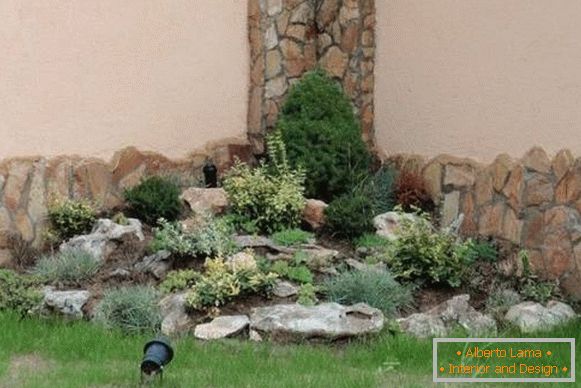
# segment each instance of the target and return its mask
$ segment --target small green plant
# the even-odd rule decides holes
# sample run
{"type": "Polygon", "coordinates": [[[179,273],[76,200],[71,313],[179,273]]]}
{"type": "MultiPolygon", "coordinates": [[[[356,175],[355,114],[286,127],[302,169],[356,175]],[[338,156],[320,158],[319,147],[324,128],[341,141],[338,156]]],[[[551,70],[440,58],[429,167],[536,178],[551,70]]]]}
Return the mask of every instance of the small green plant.
{"type": "Polygon", "coordinates": [[[159,288],[164,294],[168,294],[174,292],[182,291],[187,289],[191,287],[196,281],[200,280],[201,276],[202,275],[198,272],[190,269],[186,270],[170,271],[162,283],[160,283],[159,288]]]}
{"type": "Polygon", "coordinates": [[[493,291],[489,296],[486,302],[486,311],[490,314],[499,322],[503,321],[505,315],[512,306],[517,304],[521,302],[521,298],[519,294],[515,291],[508,289],[501,288],[493,291]]]}
{"type": "Polygon", "coordinates": [[[211,308],[216,308],[241,295],[253,293],[264,293],[268,294],[272,288],[277,277],[275,273],[265,273],[256,268],[250,269],[235,270],[220,258],[215,259],[210,259],[206,261],[204,274],[192,285],[186,297],[186,302],[192,309],[201,310],[211,308]]]}
{"type": "Polygon", "coordinates": [[[47,215],[49,223],[50,229],[49,233],[54,236],[54,239],[60,241],[69,239],[75,236],[85,234],[90,232],[96,220],[96,210],[88,201],[82,200],[59,199],[52,202],[48,207],[48,211],[47,215]]]}
{"type": "Polygon", "coordinates": [[[52,256],[46,256],[41,258],[34,267],[33,272],[38,277],[50,282],[73,283],[78,283],[92,278],[98,271],[102,264],[89,252],[82,250],[65,250],[67,251],[57,253],[52,256]]]}
{"type": "Polygon", "coordinates": [[[243,163],[237,162],[227,174],[223,184],[230,200],[232,212],[237,215],[240,223],[249,223],[259,231],[265,233],[272,233],[282,230],[295,227],[299,224],[301,215],[305,202],[303,194],[304,190],[304,173],[300,168],[295,170],[290,168],[286,159],[286,153],[279,132],[274,132],[267,139],[269,155],[269,163],[262,162],[257,168],[251,168],[243,163]]]}
{"type": "Polygon", "coordinates": [[[363,177],[354,189],[356,193],[368,197],[372,206],[374,215],[381,214],[392,210],[396,204],[395,191],[394,193],[396,179],[397,175],[395,169],[389,166],[382,166],[379,170],[374,173],[365,175],[363,177]]]}
{"type": "Polygon", "coordinates": [[[313,283],[314,278],[312,273],[310,269],[305,265],[301,264],[297,264],[289,265],[288,261],[280,260],[272,264],[270,270],[278,275],[283,278],[303,284],[313,283]]]}
{"type": "Polygon", "coordinates": [[[525,300],[538,302],[544,304],[552,299],[560,297],[559,292],[558,283],[554,282],[541,280],[537,275],[533,274],[530,267],[530,263],[528,251],[524,250],[521,250],[518,255],[523,265],[523,272],[518,281],[518,290],[525,300]]]}
{"type": "Polygon", "coordinates": [[[181,210],[180,191],[179,187],[171,180],[166,178],[154,176],[143,179],[137,186],[124,190],[124,196],[128,206],[128,211],[130,215],[138,218],[151,225],[155,225],[160,218],[171,221],[176,220],[179,215],[181,210]]]}
{"type": "Polygon", "coordinates": [[[344,195],[331,202],[325,210],[326,224],[327,230],[336,237],[351,239],[356,238],[372,230],[373,206],[368,196],[357,193],[353,193],[344,195]]]}
{"type": "Polygon", "coordinates": [[[22,316],[24,316],[41,302],[42,298],[42,294],[39,289],[39,282],[37,278],[26,275],[20,275],[15,272],[10,270],[0,269],[0,311],[14,311],[22,316]]]}
{"type": "Polygon", "coordinates": [[[154,237],[150,245],[151,251],[157,251],[164,250],[181,257],[194,256],[225,256],[231,253],[235,250],[235,244],[232,239],[230,226],[225,220],[219,219],[215,219],[210,216],[207,216],[188,231],[181,223],[172,223],[162,219],[159,220],[159,227],[155,228],[154,233],[154,237]]]}
{"type": "Polygon", "coordinates": [[[102,299],[96,307],[95,312],[95,321],[108,328],[119,328],[128,333],[133,333],[154,332],[158,330],[161,324],[161,315],[157,305],[159,295],[154,288],[146,286],[131,286],[105,290],[102,299]]]}
{"type": "Polygon", "coordinates": [[[314,239],[314,235],[312,233],[296,228],[293,229],[288,229],[277,232],[272,235],[271,234],[271,238],[276,244],[286,246],[295,246],[308,243],[314,239]]]}
{"type": "Polygon", "coordinates": [[[307,306],[312,306],[316,304],[318,300],[316,294],[318,290],[317,287],[310,283],[302,284],[299,289],[298,294],[297,303],[307,306]]]}
{"type": "Polygon", "coordinates": [[[355,246],[358,248],[367,248],[369,249],[384,248],[390,245],[390,241],[387,239],[374,233],[367,233],[355,239],[355,246]]]}
{"type": "Polygon", "coordinates": [[[363,271],[350,271],[344,272],[335,277],[331,278],[324,283],[324,288],[329,299],[334,302],[348,305],[362,302],[379,309],[388,317],[393,317],[397,312],[412,306],[413,300],[411,289],[398,283],[389,272],[385,271],[365,270],[363,271]]]}
{"type": "Polygon", "coordinates": [[[495,263],[498,259],[498,251],[496,247],[490,243],[485,241],[479,241],[471,239],[467,239],[464,243],[459,246],[458,251],[459,254],[465,256],[465,261],[470,262],[483,261],[481,262],[495,263]]]}
{"type": "Polygon", "coordinates": [[[127,226],[125,225],[129,225],[129,221],[125,214],[121,212],[117,212],[112,218],[112,221],[117,224],[127,226]]]}
{"type": "MultiPolygon", "coordinates": [[[[393,274],[399,279],[421,281],[427,281],[433,283],[446,283],[453,287],[459,287],[462,282],[464,272],[476,259],[473,240],[461,241],[454,235],[446,231],[439,231],[432,226],[429,215],[414,207],[416,214],[415,219],[403,217],[397,233],[398,238],[392,243],[389,254],[385,256],[385,261],[393,274]]],[[[399,212],[402,208],[397,208],[399,212]]]]}
{"type": "Polygon", "coordinates": [[[328,202],[337,197],[350,191],[361,174],[367,172],[372,158],[362,139],[358,120],[355,116],[350,100],[343,91],[340,86],[321,70],[316,70],[305,74],[301,80],[292,87],[281,111],[276,127],[281,130],[284,142],[287,148],[290,164],[295,167],[301,166],[306,169],[306,192],[308,197],[322,199],[328,202]]]}

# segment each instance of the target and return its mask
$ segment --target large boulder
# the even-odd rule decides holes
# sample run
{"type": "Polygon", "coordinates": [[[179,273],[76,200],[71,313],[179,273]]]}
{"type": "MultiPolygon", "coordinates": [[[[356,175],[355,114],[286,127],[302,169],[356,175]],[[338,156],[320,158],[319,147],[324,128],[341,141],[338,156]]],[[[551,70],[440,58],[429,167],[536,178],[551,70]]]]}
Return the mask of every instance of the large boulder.
{"type": "Polygon", "coordinates": [[[410,213],[403,213],[391,211],[376,216],[373,220],[373,224],[376,229],[376,234],[380,236],[388,239],[393,241],[393,240],[397,239],[397,230],[400,226],[403,220],[407,220],[413,222],[421,222],[419,218],[415,215],[410,213]]]}
{"type": "Polygon", "coordinates": [[[197,325],[194,332],[195,338],[206,340],[211,340],[229,337],[239,333],[249,325],[249,318],[245,315],[237,315],[233,316],[224,316],[218,317],[208,323],[197,325]]]}
{"type": "Polygon", "coordinates": [[[219,214],[224,212],[227,208],[229,204],[227,195],[224,189],[220,188],[202,188],[192,187],[183,191],[180,198],[187,203],[192,211],[197,214],[203,214],[208,213],[219,214]]]}
{"type": "Polygon", "coordinates": [[[464,294],[456,296],[424,313],[417,313],[398,320],[401,329],[405,332],[419,338],[425,338],[433,336],[444,336],[450,333],[453,328],[457,326],[463,327],[471,336],[476,336],[496,333],[497,329],[496,321],[491,317],[475,310],[469,303],[469,295],[464,294]]]}
{"type": "Polygon", "coordinates": [[[51,287],[46,287],[42,290],[43,294],[43,300],[40,309],[42,313],[56,313],[74,319],[81,319],[84,315],[82,310],[84,306],[88,301],[90,297],[90,292],[86,290],[76,290],[58,291],[51,287]]]}
{"type": "Polygon", "coordinates": [[[307,199],[303,211],[302,216],[302,220],[314,230],[318,230],[324,225],[325,221],[325,217],[324,212],[328,205],[324,202],[320,200],[312,199],[307,199]]]}
{"type": "Polygon", "coordinates": [[[171,335],[183,333],[189,331],[192,326],[193,326],[192,321],[186,311],[186,292],[167,295],[159,302],[159,306],[162,317],[161,330],[164,335],[171,335]]]}
{"type": "Polygon", "coordinates": [[[99,219],[90,234],[77,236],[61,244],[60,249],[61,252],[68,250],[83,250],[91,253],[98,260],[105,260],[110,253],[126,238],[137,238],[140,242],[144,240],[141,222],[137,219],[129,218],[126,225],[118,224],[109,219],[99,219]]]}
{"type": "Polygon", "coordinates": [[[505,316],[505,320],[517,326],[523,333],[532,333],[541,330],[546,330],[565,323],[576,318],[577,315],[570,306],[564,303],[555,301],[549,301],[546,307],[539,303],[531,302],[523,302],[513,306],[509,309],[505,316]]]}
{"type": "Polygon", "coordinates": [[[384,317],[381,311],[362,303],[351,306],[345,306],[335,303],[325,303],[315,306],[305,306],[297,304],[284,304],[264,307],[254,308],[250,317],[251,329],[277,336],[300,338],[317,338],[334,339],[352,337],[378,332],[384,327],[384,317]]]}

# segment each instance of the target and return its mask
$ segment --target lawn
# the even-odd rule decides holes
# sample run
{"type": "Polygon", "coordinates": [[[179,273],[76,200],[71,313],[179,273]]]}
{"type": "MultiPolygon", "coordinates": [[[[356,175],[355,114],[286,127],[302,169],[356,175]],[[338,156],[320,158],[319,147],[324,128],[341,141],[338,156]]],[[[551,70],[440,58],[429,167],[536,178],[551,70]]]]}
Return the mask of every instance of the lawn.
{"type": "MultiPolygon", "coordinates": [[[[173,387],[421,387],[431,386],[431,341],[419,341],[400,335],[395,336],[385,333],[376,337],[341,345],[275,345],[267,343],[252,343],[233,340],[221,342],[203,343],[187,337],[175,341],[176,358],[166,369],[164,386],[173,387]]],[[[130,387],[139,385],[139,365],[143,345],[149,336],[125,336],[118,332],[107,331],[86,322],[67,323],[32,319],[20,320],[12,314],[0,314],[0,325],[3,331],[0,340],[0,387],[130,387]]],[[[581,334],[576,323],[538,336],[581,338],[581,334]]],[[[515,333],[506,332],[505,336],[514,336],[515,333]]]]}

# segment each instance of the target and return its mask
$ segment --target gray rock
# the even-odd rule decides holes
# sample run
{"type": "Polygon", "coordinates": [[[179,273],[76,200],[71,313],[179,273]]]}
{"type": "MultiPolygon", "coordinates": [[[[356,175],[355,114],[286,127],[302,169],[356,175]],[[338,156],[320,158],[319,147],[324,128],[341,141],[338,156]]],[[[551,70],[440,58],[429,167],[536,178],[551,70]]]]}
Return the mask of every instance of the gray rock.
{"type": "Polygon", "coordinates": [[[364,263],[361,262],[350,258],[345,260],[345,263],[350,267],[356,270],[361,271],[368,271],[385,272],[387,269],[385,263],[379,263],[372,265],[364,263]]]}
{"type": "Polygon", "coordinates": [[[335,250],[325,248],[316,244],[304,244],[294,247],[288,247],[277,245],[270,239],[264,236],[244,235],[237,235],[233,237],[235,242],[241,249],[250,248],[265,248],[283,255],[268,255],[266,256],[273,260],[279,260],[292,257],[296,252],[301,251],[307,254],[310,258],[319,260],[317,261],[331,260],[337,256],[339,252],[335,250]]]}
{"type": "Polygon", "coordinates": [[[109,219],[99,219],[96,224],[91,233],[86,235],[77,236],[61,244],[60,249],[61,252],[68,250],[84,250],[91,253],[97,260],[104,260],[122,239],[128,236],[134,236],[141,241],[145,240],[142,230],[142,225],[140,221],[136,219],[129,218],[126,225],[117,224],[109,219]]]}
{"type": "Polygon", "coordinates": [[[249,333],[249,340],[255,342],[260,342],[263,340],[261,335],[256,331],[254,330],[250,330],[249,333]]]}
{"type": "Polygon", "coordinates": [[[469,295],[464,294],[456,296],[424,313],[413,314],[408,317],[397,320],[401,329],[405,332],[419,338],[424,338],[432,336],[444,336],[450,333],[451,330],[458,325],[464,328],[472,336],[496,333],[497,329],[496,322],[489,316],[476,311],[469,303],[469,295]]]}
{"type": "Polygon", "coordinates": [[[393,241],[398,238],[397,235],[397,230],[401,224],[402,220],[408,220],[412,222],[423,222],[416,215],[409,213],[400,213],[391,211],[381,214],[377,216],[373,219],[373,223],[376,229],[376,234],[380,236],[388,239],[393,241]]]}
{"type": "Polygon", "coordinates": [[[126,279],[130,277],[131,276],[131,272],[126,269],[120,268],[110,272],[108,276],[110,278],[126,279]]]}
{"type": "Polygon", "coordinates": [[[158,279],[162,279],[171,267],[171,265],[168,259],[170,258],[171,254],[167,251],[159,251],[154,254],[146,257],[139,262],[134,265],[135,270],[145,273],[150,273],[158,279]]]}
{"type": "Polygon", "coordinates": [[[194,332],[195,338],[206,340],[210,340],[224,338],[237,334],[246,328],[249,324],[249,318],[245,315],[238,315],[234,316],[223,316],[215,318],[214,320],[208,323],[197,325],[194,332]]]}
{"type": "Polygon", "coordinates": [[[517,326],[523,333],[532,333],[541,330],[546,330],[565,323],[576,318],[577,315],[570,306],[561,302],[551,301],[545,307],[539,303],[531,302],[523,302],[513,306],[509,309],[505,316],[505,320],[517,326]]]}
{"type": "Polygon", "coordinates": [[[158,304],[163,318],[161,325],[161,332],[166,335],[171,335],[183,333],[189,331],[192,325],[192,321],[186,311],[186,305],[185,301],[186,297],[186,292],[183,293],[173,294],[165,296],[158,304]]]}
{"type": "Polygon", "coordinates": [[[79,319],[83,318],[83,314],[82,307],[86,304],[90,297],[90,292],[86,290],[76,290],[58,291],[51,287],[44,287],[43,292],[44,296],[41,308],[41,312],[46,313],[58,313],[74,319],[79,319]]]}
{"type": "Polygon", "coordinates": [[[299,289],[294,285],[291,283],[286,281],[282,281],[278,280],[275,285],[272,291],[273,295],[274,295],[281,298],[285,298],[293,296],[297,294],[299,289]]]}
{"type": "Polygon", "coordinates": [[[424,313],[415,313],[406,318],[398,320],[400,327],[404,332],[419,338],[426,338],[434,336],[441,337],[448,334],[448,330],[442,319],[440,317],[431,315],[424,313]]]}
{"type": "Polygon", "coordinates": [[[351,306],[343,306],[336,303],[326,303],[315,306],[304,306],[297,304],[286,304],[254,308],[250,318],[251,329],[275,335],[286,335],[301,338],[323,338],[332,339],[352,337],[370,333],[378,333],[384,326],[384,317],[381,311],[362,303],[351,306]]]}

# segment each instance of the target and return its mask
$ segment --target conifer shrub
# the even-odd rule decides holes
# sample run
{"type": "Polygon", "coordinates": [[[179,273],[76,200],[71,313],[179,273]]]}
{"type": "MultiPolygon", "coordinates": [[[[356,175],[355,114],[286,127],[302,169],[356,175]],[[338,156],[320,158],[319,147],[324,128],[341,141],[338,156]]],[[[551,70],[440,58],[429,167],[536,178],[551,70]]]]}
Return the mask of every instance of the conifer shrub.
{"type": "Polygon", "coordinates": [[[160,218],[170,221],[173,221],[177,219],[181,211],[180,190],[178,185],[172,179],[156,176],[152,176],[145,179],[136,186],[124,191],[124,196],[128,206],[128,211],[130,215],[136,217],[150,225],[155,225],[160,218]]]}
{"type": "Polygon", "coordinates": [[[287,149],[289,160],[293,167],[302,166],[306,173],[306,196],[313,198],[318,198],[328,202],[349,191],[362,176],[368,172],[371,159],[370,154],[362,140],[360,126],[349,99],[340,86],[321,70],[316,70],[305,74],[301,80],[291,88],[288,97],[283,106],[276,127],[281,130],[287,149]]]}

